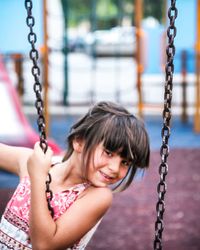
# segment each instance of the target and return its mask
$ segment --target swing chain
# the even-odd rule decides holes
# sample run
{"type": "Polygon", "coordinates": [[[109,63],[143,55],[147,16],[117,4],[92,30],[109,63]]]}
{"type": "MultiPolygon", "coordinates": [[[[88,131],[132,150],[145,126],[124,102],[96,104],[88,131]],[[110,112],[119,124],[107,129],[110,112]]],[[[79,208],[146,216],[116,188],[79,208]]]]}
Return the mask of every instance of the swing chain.
{"type": "Polygon", "coordinates": [[[170,135],[171,106],[172,96],[173,80],[174,66],[173,61],[175,53],[174,39],[176,35],[175,20],[178,14],[178,11],[176,7],[176,0],[171,0],[171,5],[168,11],[168,17],[170,21],[169,26],[167,30],[168,44],[166,49],[167,61],[165,68],[165,75],[166,73],[165,82],[164,100],[163,117],[163,126],[161,132],[162,140],[162,144],[160,149],[161,161],[159,168],[160,180],[157,187],[158,197],[158,201],[156,205],[157,217],[155,224],[155,233],[154,246],[154,250],[162,250],[162,234],[164,229],[163,218],[164,213],[165,209],[165,204],[164,200],[167,187],[165,180],[166,176],[168,172],[168,168],[167,159],[169,155],[169,147],[168,142],[170,135]]]}
{"type": "Polygon", "coordinates": [[[35,23],[35,19],[32,15],[32,1],[30,0],[25,0],[25,5],[27,12],[27,14],[26,23],[30,30],[29,34],[28,35],[28,40],[31,45],[31,49],[29,54],[31,61],[32,59],[33,66],[31,71],[35,81],[33,87],[36,97],[35,108],[36,106],[38,117],[37,122],[38,128],[40,135],[40,144],[45,153],[48,147],[47,143],[45,131],[45,119],[43,114],[43,110],[44,106],[41,94],[42,88],[39,77],[40,77],[40,69],[38,65],[39,54],[35,47],[35,44],[37,40],[36,34],[33,31],[33,27],[35,23]]]}
{"type": "MultiPolygon", "coordinates": [[[[32,15],[32,0],[25,0],[25,7],[27,12],[26,23],[29,28],[28,40],[31,46],[31,49],[29,54],[30,58],[31,59],[33,64],[32,69],[31,71],[35,81],[33,87],[36,97],[35,105],[37,112],[38,117],[37,121],[38,129],[40,136],[40,145],[44,152],[46,153],[48,147],[45,130],[45,120],[43,112],[44,106],[41,93],[42,91],[42,86],[40,82],[40,69],[38,65],[39,54],[37,49],[35,48],[35,44],[37,40],[37,37],[33,30],[33,26],[35,25],[35,20],[33,16],[32,15]]],[[[51,206],[50,202],[52,198],[52,191],[50,190],[51,176],[52,175],[48,174],[48,179],[46,182],[46,191],[48,206],[48,208],[50,211],[53,218],[54,213],[53,209],[51,206]]]]}

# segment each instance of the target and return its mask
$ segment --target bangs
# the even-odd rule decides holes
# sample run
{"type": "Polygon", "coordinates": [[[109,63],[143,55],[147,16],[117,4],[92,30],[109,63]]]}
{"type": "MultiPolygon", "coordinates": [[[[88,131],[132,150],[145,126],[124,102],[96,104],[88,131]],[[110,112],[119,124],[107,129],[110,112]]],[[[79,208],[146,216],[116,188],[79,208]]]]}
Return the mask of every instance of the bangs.
{"type": "Polygon", "coordinates": [[[135,161],[135,157],[136,153],[134,152],[136,148],[135,146],[135,142],[133,136],[131,136],[133,132],[130,131],[130,127],[127,126],[129,122],[128,123],[129,118],[127,117],[117,117],[115,116],[113,117],[107,121],[104,128],[103,145],[107,150],[118,153],[121,157],[126,159],[132,162],[135,161]]]}

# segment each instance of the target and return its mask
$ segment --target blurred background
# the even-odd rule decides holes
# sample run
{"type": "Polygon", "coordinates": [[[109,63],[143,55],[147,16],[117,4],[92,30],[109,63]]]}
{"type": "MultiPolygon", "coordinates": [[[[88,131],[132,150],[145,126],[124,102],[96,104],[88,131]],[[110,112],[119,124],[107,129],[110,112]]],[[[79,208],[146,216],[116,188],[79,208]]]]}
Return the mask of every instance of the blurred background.
{"type": "MultiPolygon", "coordinates": [[[[33,29],[37,36],[36,47],[39,52],[38,64],[41,70],[41,82],[43,87],[44,111],[46,123],[46,131],[49,138],[49,143],[57,155],[66,148],[65,140],[71,125],[83,114],[87,111],[89,106],[97,101],[106,100],[114,101],[122,104],[135,114],[144,120],[150,137],[152,154],[150,168],[142,179],[137,180],[133,188],[119,195],[114,203],[112,208],[100,226],[88,249],[136,249],[147,249],[151,247],[153,238],[157,184],[159,177],[155,166],[159,164],[159,150],[161,143],[162,116],[164,100],[166,49],[167,40],[166,31],[169,24],[168,16],[168,9],[171,1],[167,0],[158,1],[150,0],[38,0],[33,3],[32,11],[35,22],[33,29]],[[132,217],[133,223],[129,224],[132,217]]],[[[200,196],[199,174],[200,146],[200,0],[181,0],[176,3],[178,10],[178,16],[176,22],[177,34],[175,38],[176,53],[174,59],[174,75],[172,109],[172,121],[171,125],[173,133],[170,139],[170,147],[172,151],[169,158],[171,169],[169,176],[168,206],[166,218],[165,249],[200,250],[199,204],[200,196]]],[[[33,90],[32,62],[29,57],[31,46],[28,41],[29,28],[26,23],[26,11],[23,1],[15,0],[0,0],[0,101],[0,141],[8,144],[32,147],[38,138],[37,125],[37,118],[35,106],[35,94],[33,90]]],[[[0,172],[1,214],[6,203],[18,181],[16,177],[4,172],[0,172]]]]}
{"type": "MultiPolygon", "coordinates": [[[[44,85],[48,85],[48,104],[52,106],[75,105],[86,105],[101,99],[108,99],[137,107],[139,94],[141,96],[144,107],[144,112],[149,111],[153,112],[162,106],[163,98],[162,94],[164,77],[165,55],[165,33],[167,9],[167,1],[154,1],[146,0],[140,1],[124,0],[89,0],[83,1],[75,0],[71,1],[47,0],[45,6],[43,2],[38,0],[33,7],[33,15],[35,19],[34,31],[37,35],[37,47],[40,53],[40,60],[43,73],[41,79],[44,85]],[[137,43],[138,39],[140,44],[139,52],[137,43]],[[139,73],[142,80],[138,83],[139,73]],[[138,89],[138,84],[143,86],[138,89]],[[154,95],[156,90],[156,99],[154,95]]],[[[30,46],[27,40],[28,30],[26,26],[26,13],[23,5],[19,4],[17,0],[11,1],[0,2],[2,13],[0,27],[2,34],[0,39],[2,59],[8,70],[13,83],[17,88],[22,104],[32,106],[35,98],[32,91],[32,78],[30,72],[30,65],[29,54],[30,46]]],[[[195,69],[196,36],[197,30],[195,1],[181,1],[176,4],[182,6],[176,25],[178,30],[176,42],[174,101],[174,107],[181,111],[182,102],[186,102],[188,111],[194,112],[195,96],[195,81],[194,77],[195,69]],[[184,100],[182,92],[183,71],[188,73],[187,95],[184,100]],[[186,14],[188,22],[183,22],[186,14]],[[187,29],[189,34],[184,36],[187,29]]]]}

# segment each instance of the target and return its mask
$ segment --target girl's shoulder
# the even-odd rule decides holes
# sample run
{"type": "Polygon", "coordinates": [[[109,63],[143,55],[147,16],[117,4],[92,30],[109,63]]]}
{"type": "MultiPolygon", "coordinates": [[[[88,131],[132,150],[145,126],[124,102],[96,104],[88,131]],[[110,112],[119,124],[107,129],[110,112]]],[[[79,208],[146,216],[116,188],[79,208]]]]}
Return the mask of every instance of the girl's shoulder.
{"type": "MultiPolygon", "coordinates": [[[[93,205],[99,207],[99,206],[103,208],[101,209],[106,209],[110,207],[111,203],[112,203],[113,195],[112,191],[108,188],[98,188],[93,186],[89,186],[80,196],[79,198],[81,198],[85,200],[87,203],[87,201],[90,202],[92,201],[93,205]]],[[[88,204],[90,204],[89,202],[88,204]]]]}
{"type": "Polygon", "coordinates": [[[99,194],[98,195],[98,196],[105,195],[107,197],[112,197],[113,193],[112,193],[111,189],[110,189],[107,187],[97,187],[90,185],[87,190],[89,190],[87,191],[95,195],[99,194]]]}

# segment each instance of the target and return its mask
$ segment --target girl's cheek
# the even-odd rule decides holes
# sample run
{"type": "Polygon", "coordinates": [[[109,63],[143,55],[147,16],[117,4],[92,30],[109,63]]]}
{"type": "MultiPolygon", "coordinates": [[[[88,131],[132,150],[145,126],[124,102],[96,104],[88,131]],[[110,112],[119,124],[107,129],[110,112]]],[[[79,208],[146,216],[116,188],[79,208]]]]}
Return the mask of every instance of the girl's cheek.
{"type": "Polygon", "coordinates": [[[94,159],[94,167],[98,167],[97,166],[101,165],[102,161],[102,157],[99,156],[101,155],[96,155],[94,159]]]}
{"type": "Polygon", "coordinates": [[[128,172],[128,168],[122,168],[120,172],[120,177],[121,179],[125,177],[126,176],[128,172]]]}
{"type": "Polygon", "coordinates": [[[106,162],[106,158],[102,151],[98,151],[100,152],[96,152],[94,159],[95,165],[97,165],[102,164],[106,162]]]}

